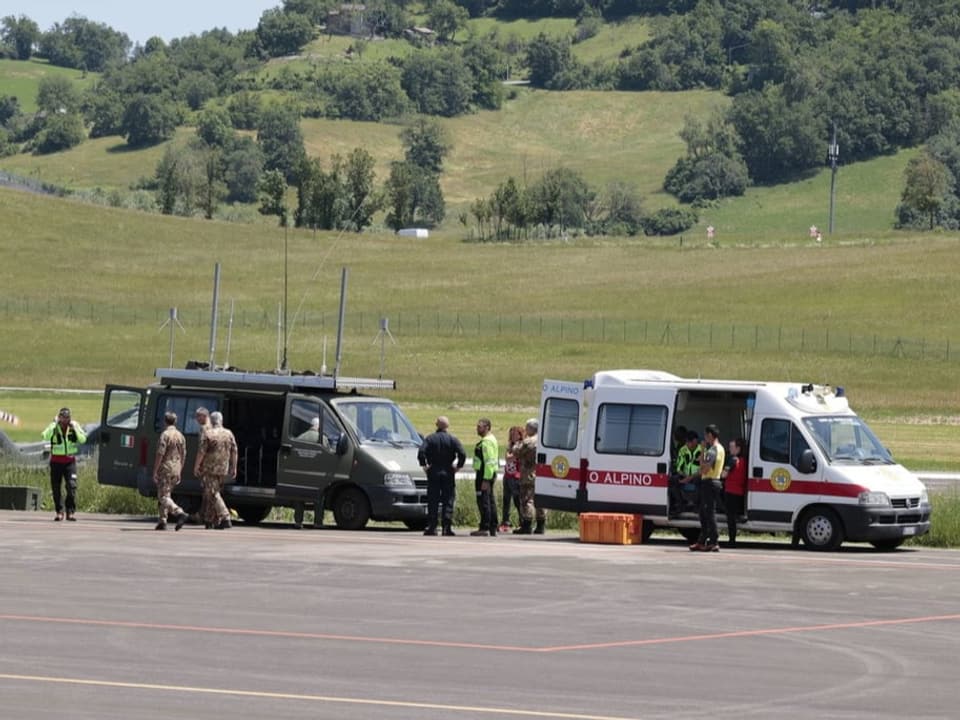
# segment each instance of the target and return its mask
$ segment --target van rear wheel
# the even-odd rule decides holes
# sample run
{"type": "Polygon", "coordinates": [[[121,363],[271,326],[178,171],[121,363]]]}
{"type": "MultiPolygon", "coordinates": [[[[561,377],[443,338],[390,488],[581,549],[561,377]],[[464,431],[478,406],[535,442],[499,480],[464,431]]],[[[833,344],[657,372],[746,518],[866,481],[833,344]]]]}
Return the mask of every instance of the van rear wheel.
{"type": "Polygon", "coordinates": [[[239,517],[247,524],[256,525],[263,521],[269,514],[272,509],[268,506],[243,504],[234,507],[239,517]]]}
{"type": "Polygon", "coordinates": [[[821,551],[830,551],[838,549],[844,540],[844,531],[841,521],[834,511],[826,507],[809,509],[803,516],[800,523],[800,533],[806,549],[821,551]]]}
{"type": "Polygon", "coordinates": [[[339,529],[352,530],[359,530],[365,528],[370,516],[370,508],[366,495],[357,487],[347,487],[338,492],[333,501],[333,511],[336,524],[339,529]]]}

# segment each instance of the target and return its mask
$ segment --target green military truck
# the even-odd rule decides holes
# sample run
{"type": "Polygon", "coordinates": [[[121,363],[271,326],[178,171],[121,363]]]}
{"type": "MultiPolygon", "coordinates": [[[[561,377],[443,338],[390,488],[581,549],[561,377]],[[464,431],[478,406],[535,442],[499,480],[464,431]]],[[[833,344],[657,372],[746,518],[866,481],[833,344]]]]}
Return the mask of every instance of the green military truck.
{"type": "Polygon", "coordinates": [[[338,529],[363,529],[370,520],[404,522],[411,530],[426,527],[426,477],[416,458],[421,437],[401,409],[390,399],[362,394],[361,390],[392,390],[396,384],[391,380],[204,369],[192,363],[185,369],[157,369],[155,383],[145,388],[108,385],[105,390],[99,436],[98,480],[101,484],[135,488],[146,497],[155,495],[152,473],[157,443],[168,411],[175,412],[187,442],[187,456],[181,484],[174,490],[174,500],[189,513],[198,510],[202,494],[199,480],[191,474],[200,436],[194,413],[200,407],[224,413],[224,423],[236,436],[239,455],[236,481],[224,487],[223,499],[245,522],[260,523],[277,506],[294,508],[300,518],[304,509],[332,511],[338,529]]]}

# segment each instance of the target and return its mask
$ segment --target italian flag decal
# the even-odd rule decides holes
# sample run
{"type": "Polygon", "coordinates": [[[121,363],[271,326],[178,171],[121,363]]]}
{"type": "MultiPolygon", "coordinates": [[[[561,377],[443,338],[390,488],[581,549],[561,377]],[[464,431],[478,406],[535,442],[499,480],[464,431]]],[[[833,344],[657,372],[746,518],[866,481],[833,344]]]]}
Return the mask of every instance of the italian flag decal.
{"type": "Polygon", "coordinates": [[[120,443],[122,447],[127,448],[133,448],[135,445],[135,439],[133,435],[121,434],[120,443]]]}

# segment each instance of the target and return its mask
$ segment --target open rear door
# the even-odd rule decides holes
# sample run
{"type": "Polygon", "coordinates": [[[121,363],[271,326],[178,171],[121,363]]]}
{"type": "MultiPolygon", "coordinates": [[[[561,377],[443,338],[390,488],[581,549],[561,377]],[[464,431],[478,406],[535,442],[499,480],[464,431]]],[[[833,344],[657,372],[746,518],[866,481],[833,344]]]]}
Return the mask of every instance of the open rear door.
{"type": "Polygon", "coordinates": [[[147,439],[142,432],[145,390],[137,388],[109,385],[105,388],[100,426],[96,431],[99,450],[98,480],[100,484],[130,487],[138,487],[138,474],[146,472],[147,439]]]}
{"type": "Polygon", "coordinates": [[[550,380],[545,380],[543,385],[540,412],[540,422],[535,503],[538,508],[563,510],[576,512],[580,510],[581,484],[581,426],[583,415],[584,384],[550,380]]]}

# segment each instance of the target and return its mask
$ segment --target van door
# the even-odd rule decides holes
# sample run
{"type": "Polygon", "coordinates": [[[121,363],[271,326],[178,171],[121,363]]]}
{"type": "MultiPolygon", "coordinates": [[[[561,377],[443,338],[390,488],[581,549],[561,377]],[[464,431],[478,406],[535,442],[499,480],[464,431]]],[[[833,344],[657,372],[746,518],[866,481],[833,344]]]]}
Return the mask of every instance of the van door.
{"type": "Polygon", "coordinates": [[[803,506],[821,501],[823,470],[823,464],[819,461],[813,472],[803,473],[800,469],[800,458],[804,451],[812,449],[800,428],[789,418],[765,417],[754,423],[756,439],[750,450],[750,469],[747,498],[747,515],[749,520],[760,523],[783,523],[790,527],[795,513],[803,506]]]}
{"type": "Polygon", "coordinates": [[[318,502],[327,488],[334,483],[349,480],[353,458],[352,444],[348,442],[345,430],[335,415],[322,399],[313,396],[289,394],[286,399],[286,409],[278,465],[276,496],[278,504],[318,502]]]}
{"type": "Polygon", "coordinates": [[[584,463],[588,506],[591,511],[626,512],[655,516],[667,516],[672,436],[671,429],[677,391],[672,388],[645,388],[628,393],[597,391],[590,414],[590,443],[582,451],[588,461],[584,463]]]}
{"type": "Polygon", "coordinates": [[[98,467],[98,480],[99,484],[138,487],[138,473],[146,471],[148,442],[143,429],[143,422],[146,393],[144,389],[113,385],[106,385],[101,414],[100,427],[96,430],[99,454],[98,467]]]}
{"type": "Polygon", "coordinates": [[[583,384],[551,380],[545,380],[543,384],[540,412],[540,422],[535,492],[535,503],[538,508],[577,511],[582,500],[580,443],[584,388],[583,384]]]}

